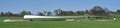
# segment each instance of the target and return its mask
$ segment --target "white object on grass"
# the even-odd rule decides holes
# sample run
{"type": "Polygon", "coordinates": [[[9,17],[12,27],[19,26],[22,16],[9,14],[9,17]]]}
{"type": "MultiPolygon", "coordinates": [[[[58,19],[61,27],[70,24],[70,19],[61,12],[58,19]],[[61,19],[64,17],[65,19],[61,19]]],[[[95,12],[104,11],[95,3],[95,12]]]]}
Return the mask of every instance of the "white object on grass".
{"type": "Polygon", "coordinates": [[[116,21],[116,18],[113,18],[114,21],[116,21]]]}
{"type": "Polygon", "coordinates": [[[66,21],[74,21],[76,19],[66,19],[66,21]]]}
{"type": "MultiPolygon", "coordinates": [[[[74,18],[83,18],[81,17],[86,18],[87,21],[88,17],[88,16],[42,16],[32,15],[24,15],[24,19],[31,19],[40,18],[44,19],[42,18],[53,18],[51,19],[55,18],[53,19],[59,18],[57,19],[61,18],[63,19],[74,18]]],[[[90,17],[102,17],[100,16],[89,16],[90,17]]]]}

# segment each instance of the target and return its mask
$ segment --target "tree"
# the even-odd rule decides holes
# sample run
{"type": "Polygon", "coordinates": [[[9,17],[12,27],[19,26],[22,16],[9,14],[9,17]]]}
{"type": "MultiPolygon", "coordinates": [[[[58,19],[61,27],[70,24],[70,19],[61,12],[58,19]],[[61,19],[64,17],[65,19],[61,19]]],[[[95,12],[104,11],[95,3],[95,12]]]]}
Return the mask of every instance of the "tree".
{"type": "Polygon", "coordinates": [[[120,9],[119,9],[115,12],[118,14],[120,14],[120,9]]]}
{"type": "Polygon", "coordinates": [[[33,14],[29,11],[28,10],[28,15],[32,15],[33,14]]]}
{"type": "Polygon", "coordinates": [[[90,14],[89,10],[85,10],[84,14],[90,14]]]}
{"type": "Polygon", "coordinates": [[[44,14],[40,12],[38,12],[37,15],[42,16],[44,16],[44,14]]]}
{"type": "Polygon", "coordinates": [[[72,11],[65,11],[65,15],[63,16],[74,16],[74,12],[72,11]]]}
{"type": "Polygon", "coordinates": [[[52,12],[48,11],[43,11],[44,16],[51,16],[52,14],[52,12]]]}
{"type": "Polygon", "coordinates": [[[3,16],[5,15],[4,12],[1,12],[0,15],[3,16]]]}
{"type": "Polygon", "coordinates": [[[62,11],[57,15],[62,16],[73,16],[74,14],[74,12],[72,11],[62,11]]]}
{"type": "MultiPolygon", "coordinates": [[[[97,16],[108,16],[108,12],[110,12],[105,8],[103,8],[99,6],[94,6],[96,7],[93,7],[90,11],[91,14],[97,16]]],[[[104,17],[96,17],[96,19],[102,18],[104,17]]]]}
{"type": "Polygon", "coordinates": [[[95,15],[102,16],[106,15],[107,13],[106,9],[103,8],[99,6],[96,6],[90,10],[91,14],[95,15]]]}
{"type": "Polygon", "coordinates": [[[31,15],[33,14],[29,11],[23,11],[19,14],[22,16],[27,15],[31,15]]]}
{"type": "Polygon", "coordinates": [[[60,16],[62,14],[59,14],[63,11],[61,9],[57,9],[55,10],[54,11],[54,12],[56,16],[60,16]]]}
{"type": "Polygon", "coordinates": [[[74,16],[74,12],[72,11],[67,11],[69,12],[69,16],[74,16]]]}
{"type": "Polygon", "coordinates": [[[13,14],[13,16],[22,16],[18,14],[17,14],[13,14]]]}
{"type": "Polygon", "coordinates": [[[76,10],[75,15],[83,15],[84,13],[84,11],[77,11],[76,10]]]}
{"type": "Polygon", "coordinates": [[[47,11],[43,11],[44,16],[48,15],[47,14],[47,11]]]}
{"type": "Polygon", "coordinates": [[[48,11],[47,14],[47,16],[52,16],[52,12],[48,11]]]}
{"type": "Polygon", "coordinates": [[[5,13],[5,16],[13,16],[13,13],[9,11],[5,13]]]}

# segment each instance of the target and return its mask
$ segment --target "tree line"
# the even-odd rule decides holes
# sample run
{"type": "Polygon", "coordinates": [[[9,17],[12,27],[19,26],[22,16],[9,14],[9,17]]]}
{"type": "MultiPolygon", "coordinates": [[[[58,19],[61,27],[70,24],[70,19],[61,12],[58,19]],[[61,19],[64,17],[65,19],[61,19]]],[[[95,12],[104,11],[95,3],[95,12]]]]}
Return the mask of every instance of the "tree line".
{"type": "Polygon", "coordinates": [[[102,16],[106,16],[110,14],[120,14],[120,10],[119,9],[116,11],[110,11],[109,9],[98,6],[95,6],[91,9],[90,9],[83,11],[80,10],[76,11],[65,11],[61,9],[57,9],[52,12],[49,11],[39,12],[37,14],[33,14],[29,11],[25,11],[25,10],[17,14],[10,12],[11,11],[5,12],[0,12],[0,16],[20,16],[29,15],[33,15],[46,16],[74,16],[87,15],[85,14],[89,15],[102,16]]]}

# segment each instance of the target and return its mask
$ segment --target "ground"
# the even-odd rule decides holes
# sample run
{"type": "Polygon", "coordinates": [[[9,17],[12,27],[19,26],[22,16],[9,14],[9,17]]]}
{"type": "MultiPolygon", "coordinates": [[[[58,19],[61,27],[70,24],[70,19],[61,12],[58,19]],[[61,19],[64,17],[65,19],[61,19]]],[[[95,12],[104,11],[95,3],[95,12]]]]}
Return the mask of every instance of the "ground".
{"type": "MultiPolygon", "coordinates": [[[[84,21],[78,22],[74,21],[70,22],[62,21],[37,21],[23,22],[2,22],[2,19],[3,21],[6,17],[2,17],[0,17],[0,28],[120,28],[120,21],[84,21]]],[[[21,17],[14,17],[16,18],[21,19],[21,17]]],[[[14,18],[12,17],[7,17],[7,18],[11,19],[9,18],[14,18]]]]}

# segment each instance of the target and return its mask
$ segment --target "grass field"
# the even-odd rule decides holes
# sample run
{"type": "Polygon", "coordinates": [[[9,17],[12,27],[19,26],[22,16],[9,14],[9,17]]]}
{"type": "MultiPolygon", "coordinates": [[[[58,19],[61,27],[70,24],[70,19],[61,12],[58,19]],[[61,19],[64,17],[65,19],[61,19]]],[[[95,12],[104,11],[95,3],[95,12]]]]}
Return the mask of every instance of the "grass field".
{"type": "Polygon", "coordinates": [[[99,21],[83,21],[79,22],[71,21],[73,22],[60,21],[37,21],[23,22],[2,22],[2,20],[7,19],[22,19],[22,17],[0,17],[0,28],[120,28],[120,21],[103,21],[105,22],[99,21]]]}

